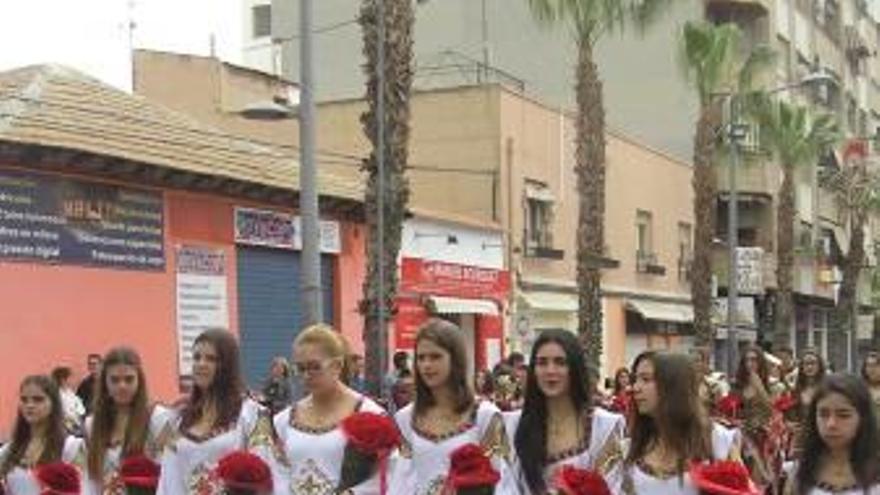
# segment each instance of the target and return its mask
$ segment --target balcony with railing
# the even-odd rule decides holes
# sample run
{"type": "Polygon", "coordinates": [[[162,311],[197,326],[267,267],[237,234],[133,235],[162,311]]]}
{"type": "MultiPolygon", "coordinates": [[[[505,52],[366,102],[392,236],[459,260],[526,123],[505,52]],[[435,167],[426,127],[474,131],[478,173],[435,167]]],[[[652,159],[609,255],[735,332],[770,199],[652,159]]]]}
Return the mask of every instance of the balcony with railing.
{"type": "Polygon", "coordinates": [[[704,0],[709,17],[714,18],[718,12],[730,12],[753,17],[767,16],[773,9],[774,0],[704,0]]]}

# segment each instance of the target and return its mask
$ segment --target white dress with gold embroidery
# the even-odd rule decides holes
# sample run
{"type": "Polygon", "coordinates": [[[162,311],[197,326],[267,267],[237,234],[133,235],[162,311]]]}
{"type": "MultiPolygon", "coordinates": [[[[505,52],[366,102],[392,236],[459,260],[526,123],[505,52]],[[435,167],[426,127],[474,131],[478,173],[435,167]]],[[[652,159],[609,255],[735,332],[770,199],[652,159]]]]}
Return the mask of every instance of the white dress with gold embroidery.
{"type": "Polygon", "coordinates": [[[171,421],[174,428],[174,437],[166,445],[162,458],[161,473],[157,495],[223,495],[223,488],[214,471],[220,458],[234,451],[245,449],[260,456],[270,466],[273,455],[273,437],[271,419],[267,410],[252,400],[246,398],[242,404],[238,421],[226,430],[217,431],[203,438],[194,438],[186,432],[180,431],[180,414],[175,414],[171,421]]]}
{"type": "Polygon", "coordinates": [[[509,459],[510,453],[508,440],[500,410],[491,402],[481,401],[474,409],[469,420],[458,430],[447,435],[435,436],[420,431],[414,426],[413,405],[406,406],[394,416],[403,438],[401,454],[394,464],[389,489],[389,494],[436,495],[442,492],[450,465],[450,454],[456,449],[466,444],[472,443],[480,445],[491,455],[493,464],[500,474],[500,479],[495,488],[495,495],[515,495],[519,493],[509,459]]]}
{"type": "MultiPolygon", "coordinates": [[[[283,453],[282,459],[273,464],[273,482],[275,495],[335,495],[340,479],[340,472],[347,443],[343,433],[338,425],[325,429],[312,429],[295,421],[295,406],[284,409],[274,416],[274,424],[283,453]]],[[[351,489],[355,495],[371,495],[379,493],[379,481],[377,475],[351,489]]],[[[369,398],[361,397],[355,410],[362,412],[385,414],[384,410],[369,398]]]]}
{"type": "MultiPolygon", "coordinates": [[[[835,487],[820,483],[806,492],[807,495],[880,495],[880,483],[873,484],[866,490],[858,486],[844,487],[835,487]]],[[[783,495],[792,495],[795,493],[793,481],[796,475],[798,461],[790,461],[785,463],[783,469],[787,476],[787,481],[783,491],[783,495]]]]}
{"type": "MultiPolygon", "coordinates": [[[[41,488],[32,467],[20,465],[15,467],[0,480],[0,484],[4,488],[7,495],[41,495],[41,488]]],[[[83,439],[69,435],[65,440],[60,461],[72,464],[82,472],[85,460],[85,451],[83,439]]],[[[0,451],[0,463],[4,459],[9,449],[8,443],[0,451]]]]}
{"type": "MultiPolygon", "coordinates": [[[[102,480],[96,480],[87,475],[83,494],[88,495],[126,495],[125,488],[119,477],[119,470],[121,461],[122,445],[115,445],[107,449],[104,464],[104,475],[102,480]]],[[[162,459],[163,439],[171,440],[173,426],[169,421],[171,417],[170,410],[160,405],[155,405],[152,409],[147,434],[147,438],[144,445],[144,455],[158,462],[162,459]]],[[[90,438],[92,430],[93,416],[86,419],[85,426],[86,438],[90,438]]]]}
{"type": "MultiPolygon", "coordinates": [[[[552,487],[552,483],[563,466],[569,465],[582,469],[589,469],[602,475],[613,493],[619,493],[622,479],[622,462],[623,458],[622,443],[626,424],[624,416],[596,407],[590,415],[590,427],[588,440],[584,444],[570,451],[558,454],[549,459],[544,471],[544,479],[547,487],[552,487]]],[[[513,446],[522,411],[504,413],[510,439],[510,445],[513,446]]],[[[520,469],[514,447],[514,468],[522,494],[531,493],[520,469]]]]}
{"type": "MultiPolygon", "coordinates": [[[[637,463],[624,468],[624,479],[620,493],[627,495],[698,495],[698,491],[687,473],[664,476],[652,473],[648,467],[637,463]]],[[[718,460],[739,460],[739,450],[741,443],[739,430],[727,428],[714,422],[712,434],[712,441],[713,459],[718,460]]]]}

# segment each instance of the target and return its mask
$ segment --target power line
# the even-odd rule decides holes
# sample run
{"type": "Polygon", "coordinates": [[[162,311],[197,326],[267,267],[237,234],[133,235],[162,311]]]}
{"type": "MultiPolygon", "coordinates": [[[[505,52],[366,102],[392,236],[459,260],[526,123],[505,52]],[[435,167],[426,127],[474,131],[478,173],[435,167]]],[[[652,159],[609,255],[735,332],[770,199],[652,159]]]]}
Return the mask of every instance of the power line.
{"type": "MultiPolygon", "coordinates": [[[[359,19],[355,18],[316,28],[312,30],[312,34],[320,34],[334,31],[358,23],[359,19]]],[[[295,34],[287,37],[279,37],[271,39],[274,42],[283,42],[297,40],[303,36],[299,34],[295,34]]]]}

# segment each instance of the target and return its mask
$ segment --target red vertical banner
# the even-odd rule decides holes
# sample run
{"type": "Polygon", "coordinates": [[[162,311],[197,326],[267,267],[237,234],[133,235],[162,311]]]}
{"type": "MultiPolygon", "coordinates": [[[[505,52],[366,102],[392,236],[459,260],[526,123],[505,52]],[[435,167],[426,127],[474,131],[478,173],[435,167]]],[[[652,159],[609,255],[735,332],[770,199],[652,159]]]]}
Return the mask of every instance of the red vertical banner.
{"type": "Polygon", "coordinates": [[[428,311],[418,299],[400,298],[397,302],[397,313],[395,321],[395,345],[396,349],[409,350],[414,348],[416,335],[419,328],[429,317],[428,311]]]}

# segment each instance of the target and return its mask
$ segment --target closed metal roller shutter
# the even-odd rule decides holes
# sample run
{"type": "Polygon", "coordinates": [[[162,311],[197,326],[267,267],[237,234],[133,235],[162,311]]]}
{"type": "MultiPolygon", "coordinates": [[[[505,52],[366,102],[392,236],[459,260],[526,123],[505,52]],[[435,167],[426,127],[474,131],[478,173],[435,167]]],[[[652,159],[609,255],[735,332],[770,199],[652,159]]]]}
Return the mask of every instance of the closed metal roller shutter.
{"type": "MultiPolygon", "coordinates": [[[[292,342],[301,328],[300,269],[300,252],[258,247],[239,246],[237,250],[239,320],[242,354],[242,367],[249,385],[257,388],[266,378],[272,358],[280,356],[290,359],[292,342]]],[[[323,310],[325,321],[331,324],[334,312],[334,256],[324,255],[322,261],[323,310]]]]}

